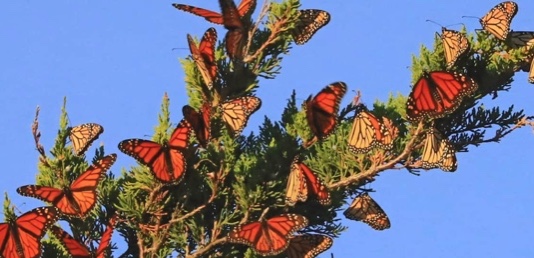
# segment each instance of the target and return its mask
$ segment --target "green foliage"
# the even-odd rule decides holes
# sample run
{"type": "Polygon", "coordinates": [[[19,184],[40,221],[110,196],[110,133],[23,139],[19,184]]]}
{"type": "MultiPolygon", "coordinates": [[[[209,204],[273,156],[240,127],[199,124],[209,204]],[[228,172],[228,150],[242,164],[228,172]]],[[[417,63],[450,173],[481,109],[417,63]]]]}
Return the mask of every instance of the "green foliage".
{"type": "MultiPolygon", "coordinates": [[[[74,236],[91,246],[94,251],[110,216],[117,213],[120,218],[117,229],[129,247],[121,257],[258,257],[247,246],[227,243],[227,234],[237,225],[256,221],[266,214],[266,218],[286,213],[304,214],[309,220],[309,226],[299,233],[315,233],[338,237],[346,228],[337,216],[346,202],[383,171],[395,168],[413,169],[410,162],[420,158],[423,130],[432,124],[442,130],[443,135],[449,137],[457,151],[467,151],[469,146],[499,140],[516,128],[518,122],[526,117],[523,111],[510,107],[504,110],[498,107],[487,109],[483,105],[491,100],[484,97],[508,90],[514,74],[524,63],[530,51],[513,49],[482,32],[469,35],[470,51],[455,69],[475,79],[480,85],[475,95],[465,100],[457,111],[444,118],[413,124],[406,121],[406,96],[391,94],[386,102],[377,101],[369,108],[377,117],[388,117],[399,130],[392,150],[374,149],[368,153],[355,155],[349,149],[347,142],[352,126],[355,107],[351,104],[341,109],[337,130],[326,139],[303,147],[313,136],[306,119],[306,112],[297,102],[297,93],[293,91],[279,120],[266,117],[256,134],[235,137],[225,129],[219,108],[220,104],[236,97],[252,95],[259,86],[258,77],[273,79],[281,72],[283,56],[289,53],[293,44],[291,34],[298,17],[299,0],[289,0],[271,4],[270,9],[254,23],[250,22],[247,29],[253,37],[247,41],[244,60],[226,60],[223,41],[217,48],[218,76],[211,91],[207,88],[192,58],[180,60],[186,75],[185,83],[190,105],[197,109],[207,100],[215,110],[211,117],[211,139],[205,149],[193,141],[183,152],[188,164],[181,183],[164,184],[158,181],[148,167],[139,165],[122,170],[119,176],[109,172],[99,186],[99,196],[97,206],[86,219],[66,218],[74,236]],[[285,191],[291,163],[298,154],[327,186],[332,196],[332,204],[324,207],[311,198],[292,207],[285,205],[285,191]],[[498,127],[491,137],[487,136],[487,128],[498,127]]],[[[75,156],[67,144],[68,130],[66,100],[61,110],[58,134],[49,156],[42,151],[39,161],[37,183],[62,188],[66,187],[90,166],[85,157],[75,156]]],[[[414,84],[424,71],[444,70],[446,66],[440,39],[436,38],[433,48],[422,46],[419,55],[412,58],[413,80],[414,84]]],[[[171,101],[165,93],[152,140],[159,143],[165,143],[175,127],[170,119],[171,101]]],[[[44,248],[45,257],[67,257],[57,238],[45,239],[44,248]]],[[[15,215],[6,194],[4,212],[9,222],[15,215]]],[[[100,146],[95,153],[93,161],[104,156],[104,147],[100,146]]],[[[40,133],[33,132],[38,146],[40,133]]]]}

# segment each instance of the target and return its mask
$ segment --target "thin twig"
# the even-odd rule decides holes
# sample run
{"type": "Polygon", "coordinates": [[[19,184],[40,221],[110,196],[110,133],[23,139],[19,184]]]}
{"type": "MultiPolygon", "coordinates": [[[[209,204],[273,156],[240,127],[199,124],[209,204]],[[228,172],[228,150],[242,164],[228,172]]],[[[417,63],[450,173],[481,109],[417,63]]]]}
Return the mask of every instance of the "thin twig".
{"type": "Polygon", "coordinates": [[[50,167],[50,166],[47,161],[47,159],[43,145],[40,142],[41,132],[40,134],[39,128],[38,115],[39,117],[40,108],[41,107],[37,106],[34,121],[32,125],[32,135],[33,135],[36,147],[37,150],[40,155],[39,159],[42,164],[48,167],[50,167]]]}
{"type": "Polygon", "coordinates": [[[209,244],[199,249],[194,253],[190,255],[186,255],[186,257],[190,258],[194,258],[202,256],[204,254],[209,251],[215,246],[219,244],[223,244],[227,242],[227,238],[225,236],[224,238],[218,239],[209,243],[209,244]]]}
{"type": "MultiPolygon", "coordinates": [[[[250,30],[249,31],[248,39],[252,39],[252,38],[254,34],[258,29],[263,19],[268,13],[269,8],[270,6],[270,2],[269,0],[265,0],[263,4],[262,3],[262,8],[258,16],[258,18],[252,29],[250,30]]],[[[247,44],[245,47],[244,53],[247,53],[247,56],[252,43],[252,40],[248,40],[247,44]]]]}

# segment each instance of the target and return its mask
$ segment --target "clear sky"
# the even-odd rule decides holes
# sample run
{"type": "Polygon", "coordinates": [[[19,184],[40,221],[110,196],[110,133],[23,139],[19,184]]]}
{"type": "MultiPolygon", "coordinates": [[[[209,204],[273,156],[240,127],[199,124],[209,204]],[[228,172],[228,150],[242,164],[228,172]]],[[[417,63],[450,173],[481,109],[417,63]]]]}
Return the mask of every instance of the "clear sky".
{"type": "MultiPolygon", "coordinates": [[[[171,2],[159,1],[1,1],[0,6],[0,155],[3,163],[0,190],[6,191],[22,212],[42,204],[32,199],[18,196],[15,191],[18,186],[33,183],[37,172],[37,157],[30,129],[36,106],[41,106],[42,143],[49,150],[57,131],[63,96],[68,96],[68,111],[72,125],[95,121],[105,127],[105,132],[94,145],[106,144],[106,151],[119,153],[119,159],[112,169],[117,174],[121,168],[136,164],[134,160],[119,152],[116,144],[125,138],[147,138],[152,134],[164,92],[171,97],[172,117],[176,123],[181,117],[181,108],[187,101],[184,85],[184,75],[177,58],[188,56],[186,34],[201,35],[210,25],[201,18],[173,9],[171,2]]],[[[530,128],[522,128],[499,143],[486,144],[457,155],[459,167],[455,173],[447,173],[436,170],[424,172],[418,178],[404,170],[386,171],[370,186],[378,191],[372,195],[389,215],[392,227],[382,232],[375,231],[363,223],[343,220],[349,228],[322,257],[357,257],[534,257],[534,177],[532,167],[534,136],[530,128]]],[[[275,80],[262,80],[257,94],[263,101],[263,106],[252,118],[246,131],[256,130],[265,115],[277,120],[292,90],[297,89],[299,102],[333,81],[345,81],[350,89],[343,103],[348,103],[354,94],[351,90],[362,90],[364,103],[371,104],[375,99],[386,100],[391,92],[409,94],[411,56],[418,53],[421,44],[431,45],[439,26],[424,21],[429,18],[444,25],[463,22],[470,31],[481,28],[477,19],[461,19],[462,15],[483,16],[498,1],[426,0],[400,1],[303,1],[303,8],[325,9],[331,13],[332,21],[303,46],[296,46],[284,60],[281,75],[275,80]]],[[[497,100],[484,99],[485,106],[506,106],[513,104],[526,110],[527,114],[534,114],[533,98],[534,85],[527,84],[526,73],[518,73],[510,93],[500,93],[497,100]]],[[[519,11],[512,24],[513,30],[533,30],[534,1],[519,0],[519,11]]],[[[217,1],[183,1],[187,3],[218,10],[217,1]]],[[[217,26],[221,39],[225,29],[217,26]]]]}

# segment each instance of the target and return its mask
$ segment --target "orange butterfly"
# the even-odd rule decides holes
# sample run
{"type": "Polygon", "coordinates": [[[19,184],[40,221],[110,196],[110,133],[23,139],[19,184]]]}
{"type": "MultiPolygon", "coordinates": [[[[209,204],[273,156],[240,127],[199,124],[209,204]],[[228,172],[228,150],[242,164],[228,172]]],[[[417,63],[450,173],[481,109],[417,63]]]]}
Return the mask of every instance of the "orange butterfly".
{"type": "Polygon", "coordinates": [[[288,258],[313,258],[325,251],[329,249],[333,243],[333,239],[330,237],[322,235],[315,235],[308,234],[295,236],[289,240],[290,241],[289,245],[286,251],[288,258]]]}
{"type": "Polygon", "coordinates": [[[429,73],[425,72],[412,89],[408,99],[406,108],[407,118],[411,121],[417,121],[425,117],[432,118],[439,118],[451,113],[457,109],[464,97],[474,93],[478,88],[477,82],[461,74],[453,73],[442,71],[434,71],[429,73]]]}
{"type": "Polygon", "coordinates": [[[392,130],[396,129],[388,118],[383,117],[381,122],[378,118],[368,111],[364,105],[360,104],[356,109],[356,114],[354,118],[353,125],[348,139],[349,145],[349,149],[355,153],[367,153],[374,147],[379,147],[383,149],[388,150],[393,147],[393,136],[394,132],[390,132],[385,125],[385,123],[389,123],[392,130]]]}
{"type": "Polygon", "coordinates": [[[308,9],[304,10],[299,10],[299,17],[294,29],[292,33],[295,43],[299,45],[305,44],[318,30],[329,23],[330,19],[330,15],[327,11],[312,9],[308,9]]]}
{"type": "Polygon", "coordinates": [[[230,100],[221,104],[220,107],[222,111],[222,116],[223,120],[227,125],[232,134],[236,136],[240,134],[246,125],[251,114],[258,110],[261,106],[261,99],[253,96],[249,96],[245,97],[242,97],[230,100]]]}
{"type": "Polygon", "coordinates": [[[291,169],[286,188],[286,204],[292,206],[298,201],[302,201],[303,202],[307,200],[308,192],[312,192],[316,197],[320,204],[325,205],[331,205],[330,193],[320,178],[305,164],[299,161],[297,156],[291,164],[291,169]]]}
{"type": "Polygon", "coordinates": [[[448,69],[452,68],[455,64],[458,59],[469,50],[470,45],[468,40],[464,34],[454,30],[449,30],[442,26],[442,34],[440,35],[443,45],[446,63],[448,69]]]}
{"type": "MultiPolygon", "coordinates": [[[[89,258],[93,257],[87,246],[81,243],[58,226],[52,226],[51,231],[57,239],[59,239],[64,247],[73,258],[89,258]]],[[[116,216],[113,216],[110,220],[104,232],[101,237],[99,246],[95,253],[94,257],[98,258],[102,258],[107,257],[105,252],[108,248],[110,244],[111,240],[112,233],[116,222],[116,216]]]]}
{"type": "Polygon", "coordinates": [[[306,115],[308,123],[314,135],[321,139],[325,138],[335,129],[337,122],[337,113],[339,108],[339,104],[347,89],[346,83],[341,82],[335,82],[324,88],[312,99],[312,95],[305,101],[306,115]]]}
{"type": "Polygon", "coordinates": [[[134,158],[141,163],[149,167],[154,175],[156,179],[164,183],[177,183],[181,181],[186,169],[186,161],[182,153],[187,147],[189,143],[189,137],[191,133],[190,125],[186,120],[182,120],[175,129],[171,135],[169,140],[161,144],[149,140],[139,139],[130,139],[124,140],[119,143],[118,148],[124,153],[134,158]]]}
{"type": "Polygon", "coordinates": [[[457,167],[457,161],[455,153],[455,149],[453,145],[447,140],[449,139],[443,137],[435,128],[432,128],[427,132],[421,159],[422,163],[422,168],[426,169],[439,168],[447,172],[452,172],[456,171],[457,167]]]}
{"type": "Polygon", "coordinates": [[[211,125],[210,121],[211,115],[211,105],[207,102],[200,108],[202,109],[198,112],[191,107],[187,105],[183,106],[182,111],[185,119],[192,127],[200,146],[206,148],[207,144],[210,139],[211,135],[211,125]]]}
{"type": "Polygon", "coordinates": [[[92,165],[83,173],[69,186],[62,189],[58,189],[53,187],[36,185],[28,185],[17,188],[17,192],[22,195],[32,197],[51,203],[61,211],[64,215],[84,218],[93,208],[96,204],[97,196],[96,190],[100,181],[105,173],[113,164],[116,160],[116,154],[110,154],[97,161],[92,165]]]}
{"type": "Polygon", "coordinates": [[[25,213],[14,220],[7,219],[6,223],[0,223],[0,256],[6,258],[33,258],[40,257],[41,251],[41,245],[40,240],[44,235],[47,228],[57,221],[59,217],[59,212],[57,208],[53,207],[40,207],[25,213]]]}
{"type": "Polygon", "coordinates": [[[344,211],[345,217],[352,220],[361,221],[367,224],[376,230],[382,230],[390,228],[390,222],[388,217],[382,209],[366,192],[360,194],[354,199],[352,203],[347,210],[344,211]]]}
{"type": "Polygon", "coordinates": [[[238,226],[231,231],[228,235],[227,238],[229,242],[243,244],[250,246],[257,254],[265,256],[272,256],[282,252],[289,246],[289,238],[292,234],[308,225],[308,221],[306,217],[295,214],[282,214],[282,215],[269,219],[238,226]]]}
{"type": "Polygon", "coordinates": [[[510,25],[511,21],[516,14],[518,9],[517,4],[511,1],[507,1],[499,4],[492,8],[485,16],[480,19],[480,23],[484,29],[492,34],[497,38],[501,40],[506,40],[510,31],[510,25]]]}
{"type": "Polygon", "coordinates": [[[76,156],[82,155],[99,136],[104,130],[102,126],[98,124],[94,123],[88,123],[82,124],[77,126],[68,128],[69,133],[69,137],[72,143],[74,150],[76,156]]]}
{"type": "Polygon", "coordinates": [[[217,31],[213,28],[209,28],[205,33],[198,47],[197,46],[192,38],[188,33],[187,37],[188,41],[190,50],[193,58],[202,77],[209,89],[213,88],[213,82],[217,75],[217,65],[215,59],[215,45],[217,41],[217,31]]]}
{"type": "MultiPolygon", "coordinates": [[[[176,8],[183,11],[189,12],[196,15],[200,16],[204,18],[210,22],[217,24],[221,24],[225,23],[223,16],[224,14],[224,7],[228,6],[232,6],[233,0],[232,3],[227,3],[223,1],[221,7],[223,10],[223,15],[219,13],[204,9],[192,6],[181,4],[171,4],[176,8]]],[[[242,17],[246,15],[256,4],[256,0],[242,0],[242,1],[237,9],[238,17],[242,17]]],[[[233,17],[237,16],[233,13],[235,12],[233,8],[226,12],[231,12],[226,16],[232,15],[233,17]]],[[[235,9],[235,4],[233,4],[233,5],[235,9]]],[[[236,22],[235,20],[231,22],[236,22]]]]}

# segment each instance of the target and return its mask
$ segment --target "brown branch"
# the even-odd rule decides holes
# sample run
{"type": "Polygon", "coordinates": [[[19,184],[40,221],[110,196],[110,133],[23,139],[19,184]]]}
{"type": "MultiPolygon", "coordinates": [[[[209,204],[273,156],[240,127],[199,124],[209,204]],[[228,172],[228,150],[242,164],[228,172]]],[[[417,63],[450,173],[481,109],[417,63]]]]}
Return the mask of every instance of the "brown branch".
{"type": "Polygon", "coordinates": [[[413,136],[410,140],[406,145],[402,153],[395,158],[382,165],[374,166],[367,170],[354,175],[348,177],[338,182],[329,185],[328,188],[332,189],[337,188],[345,187],[351,184],[355,184],[363,180],[374,177],[374,176],[383,171],[392,168],[399,162],[404,159],[408,158],[414,148],[412,148],[423,128],[423,124],[421,121],[413,134],[413,136]]]}
{"type": "Polygon", "coordinates": [[[194,253],[190,255],[186,255],[185,257],[190,258],[194,258],[199,257],[203,255],[212,249],[215,245],[227,243],[227,239],[225,236],[224,238],[218,239],[209,243],[209,244],[199,249],[194,253]]]}
{"type": "Polygon", "coordinates": [[[289,19],[289,12],[292,11],[288,9],[286,12],[285,18],[277,21],[272,27],[271,32],[268,39],[257,49],[255,53],[251,55],[246,54],[248,55],[242,60],[246,63],[247,63],[257,58],[267,47],[275,42],[278,38],[279,33],[283,31],[281,28],[286,24],[289,19]]]}
{"type": "Polygon", "coordinates": [[[41,132],[40,134],[39,128],[38,115],[39,117],[40,108],[41,107],[37,106],[34,121],[31,128],[32,130],[32,135],[33,135],[36,147],[37,150],[40,155],[39,160],[42,164],[48,167],[50,167],[50,166],[47,161],[47,159],[43,145],[40,142],[41,132]]]}
{"type": "Polygon", "coordinates": [[[258,18],[256,21],[256,22],[251,30],[249,30],[248,41],[246,46],[245,47],[244,53],[247,53],[247,56],[252,43],[252,40],[251,40],[254,34],[258,29],[263,18],[267,15],[270,5],[270,4],[269,0],[265,0],[262,6],[262,8],[258,16],[258,18]]]}

